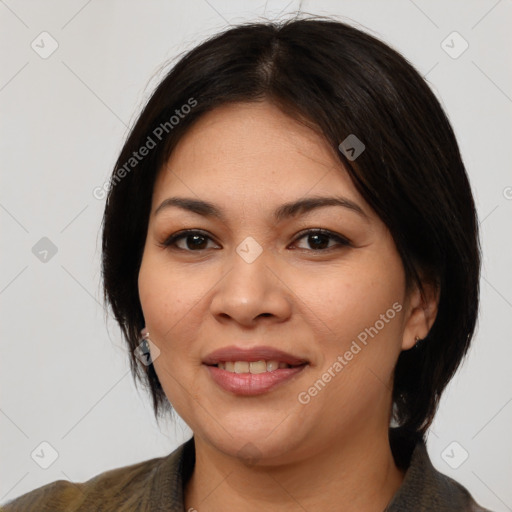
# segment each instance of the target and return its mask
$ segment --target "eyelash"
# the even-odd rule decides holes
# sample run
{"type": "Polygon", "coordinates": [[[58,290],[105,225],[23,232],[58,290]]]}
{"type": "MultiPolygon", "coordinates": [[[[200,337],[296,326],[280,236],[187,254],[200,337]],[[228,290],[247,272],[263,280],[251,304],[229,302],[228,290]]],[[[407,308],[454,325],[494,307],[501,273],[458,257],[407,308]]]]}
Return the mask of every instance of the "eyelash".
{"type": "MultiPolygon", "coordinates": [[[[347,247],[352,245],[350,240],[338,234],[325,229],[317,228],[302,231],[298,234],[293,243],[294,243],[310,235],[322,235],[327,236],[336,241],[337,245],[322,249],[297,249],[319,253],[325,253],[341,247],[347,247]]],[[[200,249],[196,251],[189,249],[183,249],[175,246],[178,241],[193,235],[198,235],[206,239],[213,239],[206,233],[199,230],[185,230],[176,233],[168,237],[160,246],[174,250],[189,252],[201,252],[207,249],[200,249]]]]}

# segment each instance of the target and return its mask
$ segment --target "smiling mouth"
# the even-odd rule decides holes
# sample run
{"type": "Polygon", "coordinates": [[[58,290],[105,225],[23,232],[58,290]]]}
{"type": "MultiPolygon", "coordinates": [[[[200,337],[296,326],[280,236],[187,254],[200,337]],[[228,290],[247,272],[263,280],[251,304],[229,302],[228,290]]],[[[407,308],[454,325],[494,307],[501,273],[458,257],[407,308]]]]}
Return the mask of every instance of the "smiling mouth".
{"type": "Polygon", "coordinates": [[[295,368],[301,366],[303,366],[307,363],[293,365],[275,360],[260,360],[256,361],[222,361],[214,365],[210,365],[229,372],[239,374],[259,374],[267,372],[273,372],[279,369],[295,368]]]}
{"type": "Polygon", "coordinates": [[[295,364],[286,363],[285,361],[258,359],[253,361],[213,361],[209,364],[203,363],[213,381],[223,390],[238,396],[256,396],[269,392],[275,388],[286,383],[303,372],[308,365],[307,362],[291,361],[295,364]]]}

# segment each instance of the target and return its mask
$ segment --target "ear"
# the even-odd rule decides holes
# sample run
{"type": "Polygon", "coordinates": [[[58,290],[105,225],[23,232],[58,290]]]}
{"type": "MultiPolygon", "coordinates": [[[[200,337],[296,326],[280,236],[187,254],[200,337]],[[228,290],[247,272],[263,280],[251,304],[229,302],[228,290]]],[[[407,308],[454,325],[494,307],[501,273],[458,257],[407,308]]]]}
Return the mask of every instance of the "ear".
{"type": "Polygon", "coordinates": [[[406,311],[404,319],[404,328],[402,342],[402,350],[408,350],[415,346],[417,339],[424,339],[428,334],[435,320],[437,314],[439,301],[439,287],[434,284],[423,283],[423,291],[417,284],[409,294],[406,311]]]}

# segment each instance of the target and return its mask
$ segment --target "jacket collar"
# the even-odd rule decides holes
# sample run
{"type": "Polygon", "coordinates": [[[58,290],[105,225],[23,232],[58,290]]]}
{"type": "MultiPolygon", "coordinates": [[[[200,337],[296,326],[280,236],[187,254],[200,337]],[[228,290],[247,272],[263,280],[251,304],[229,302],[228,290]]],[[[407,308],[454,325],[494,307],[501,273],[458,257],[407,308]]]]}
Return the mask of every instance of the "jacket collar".
{"type": "MultiPolygon", "coordinates": [[[[457,482],[437,471],[430,461],[424,441],[420,439],[405,449],[397,439],[393,439],[391,444],[395,458],[399,452],[401,458],[396,462],[405,468],[405,474],[403,483],[388,505],[384,512],[422,511],[451,512],[458,510],[468,512],[490,512],[475,503],[467,490],[457,482]]],[[[195,462],[195,452],[194,439],[193,437],[169,455],[161,459],[161,463],[156,466],[146,491],[146,498],[149,505],[148,511],[155,512],[185,512],[184,505],[184,485],[191,476],[195,462]]]]}

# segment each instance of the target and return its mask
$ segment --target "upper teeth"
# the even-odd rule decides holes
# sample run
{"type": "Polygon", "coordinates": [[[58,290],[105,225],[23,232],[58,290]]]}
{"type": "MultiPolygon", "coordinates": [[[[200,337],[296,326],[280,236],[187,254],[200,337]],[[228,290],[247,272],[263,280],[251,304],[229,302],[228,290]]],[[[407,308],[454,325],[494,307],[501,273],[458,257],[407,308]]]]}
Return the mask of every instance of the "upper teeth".
{"type": "Polygon", "coordinates": [[[221,369],[231,372],[238,373],[244,373],[259,374],[259,373],[275,371],[279,368],[290,368],[291,366],[286,363],[273,360],[265,361],[264,359],[259,361],[252,362],[242,361],[233,361],[219,362],[217,366],[221,369]]]}

